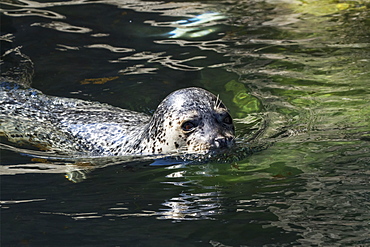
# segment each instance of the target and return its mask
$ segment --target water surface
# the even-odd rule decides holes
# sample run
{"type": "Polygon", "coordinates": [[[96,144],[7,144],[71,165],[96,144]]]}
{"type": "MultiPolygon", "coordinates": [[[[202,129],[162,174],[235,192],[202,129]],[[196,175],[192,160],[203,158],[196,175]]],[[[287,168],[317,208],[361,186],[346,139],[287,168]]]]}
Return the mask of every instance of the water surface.
{"type": "MultiPolygon", "coordinates": [[[[9,149],[1,149],[1,243],[5,246],[303,246],[370,246],[370,151],[370,98],[369,94],[370,62],[370,25],[368,1],[161,1],[21,1],[2,1],[1,26],[3,52],[17,47],[33,61],[34,73],[31,86],[51,95],[96,101],[151,114],[162,99],[176,89],[193,86],[202,87],[220,96],[235,119],[240,143],[260,146],[251,153],[237,153],[222,160],[193,165],[149,166],[154,160],[119,161],[101,162],[101,166],[91,167],[89,162],[52,162],[31,157],[9,149]]],[[[1,143],[28,150],[33,148],[11,144],[3,138],[1,143]]],[[[5,65],[12,66],[10,60],[5,65]]]]}

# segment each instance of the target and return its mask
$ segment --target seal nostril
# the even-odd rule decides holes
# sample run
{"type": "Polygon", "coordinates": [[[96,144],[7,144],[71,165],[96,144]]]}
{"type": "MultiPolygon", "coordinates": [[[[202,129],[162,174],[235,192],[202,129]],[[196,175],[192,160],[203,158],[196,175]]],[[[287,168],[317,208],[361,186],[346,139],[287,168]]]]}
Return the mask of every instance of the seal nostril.
{"type": "Polygon", "coordinates": [[[234,137],[228,137],[227,140],[228,142],[233,143],[234,141],[234,137]]]}
{"type": "Polygon", "coordinates": [[[235,144],[234,141],[234,137],[217,137],[216,139],[215,137],[214,143],[216,148],[228,148],[234,145],[235,144]]]}
{"type": "Polygon", "coordinates": [[[218,148],[226,147],[228,146],[227,143],[227,139],[224,137],[219,137],[215,139],[215,146],[218,148]]]}

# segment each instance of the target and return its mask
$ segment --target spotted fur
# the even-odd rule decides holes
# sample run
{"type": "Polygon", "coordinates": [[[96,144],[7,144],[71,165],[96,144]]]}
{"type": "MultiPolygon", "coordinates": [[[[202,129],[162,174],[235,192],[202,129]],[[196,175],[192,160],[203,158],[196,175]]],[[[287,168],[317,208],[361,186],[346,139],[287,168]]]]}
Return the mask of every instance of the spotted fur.
{"type": "Polygon", "coordinates": [[[152,117],[145,114],[110,106],[105,104],[74,99],[49,96],[43,94],[39,91],[31,88],[23,88],[16,84],[2,83],[0,94],[0,133],[8,137],[10,141],[21,143],[30,143],[42,148],[60,153],[81,153],[93,156],[110,155],[127,155],[166,154],[179,152],[192,153],[206,153],[212,150],[231,147],[234,143],[234,126],[227,109],[217,97],[204,89],[196,88],[181,89],[172,93],[161,102],[152,117]],[[192,129],[188,130],[189,125],[192,129]]]}

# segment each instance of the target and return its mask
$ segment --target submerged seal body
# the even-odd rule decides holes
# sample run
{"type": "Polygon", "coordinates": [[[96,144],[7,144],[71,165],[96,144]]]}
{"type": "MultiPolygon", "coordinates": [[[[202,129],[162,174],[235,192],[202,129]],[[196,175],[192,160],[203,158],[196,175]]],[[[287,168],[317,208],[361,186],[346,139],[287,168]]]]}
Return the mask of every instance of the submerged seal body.
{"type": "Polygon", "coordinates": [[[231,147],[234,143],[234,127],[232,119],[226,107],[215,95],[201,88],[187,88],[178,90],[172,93],[163,100],[151,117],[145,114],[110,106],[106,104],[91,102],[75,99],[47,96],[37,90],[3,83],[0,92],[0,133],[8,137],[10,141],[26,143],[30,143],[51,151],[70,154],[75,153],[94,156],[117,155],[135,155],[166,154],[182,152],[189,153],[207,153],[211,151],[231,147]]]}

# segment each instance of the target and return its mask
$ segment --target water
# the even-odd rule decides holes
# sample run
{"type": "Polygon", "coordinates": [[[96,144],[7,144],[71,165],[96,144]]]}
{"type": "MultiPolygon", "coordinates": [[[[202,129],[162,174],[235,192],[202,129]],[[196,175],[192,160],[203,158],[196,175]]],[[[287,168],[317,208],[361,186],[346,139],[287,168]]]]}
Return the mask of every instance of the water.
{"type": "MultiPolygon", "coordinates": [[[[89,161],[55,163],[23,155],[8,149],[1,149],[1,246],[307,246],[370,246],[370,184],[369,180],[370,100],[368,87],[370,75],[370,25],[368,1],[188,1],[148,2],[140,1],[97,1],[41,2],[23,1],[2,1],[1,35],[12,42],[2,42],[2,51],[21,46],[21,52],[30,57],[34,64],[33,87],[52,95],[104,102],[117,106],[151,114],[166,95],[178,88],[200,86],[220,95],[236,120],[239,143],[256,143],[264,147],[250,155],[235,154],[239,159],[229,159],[195,165],[149,166],[153,160],[122,161],[91,167],[89,161]]],[[[11,145],[28,151],[32,147],[11,145]]],[[[2,138],[2,143],[11,144],[2,138]]]]}

